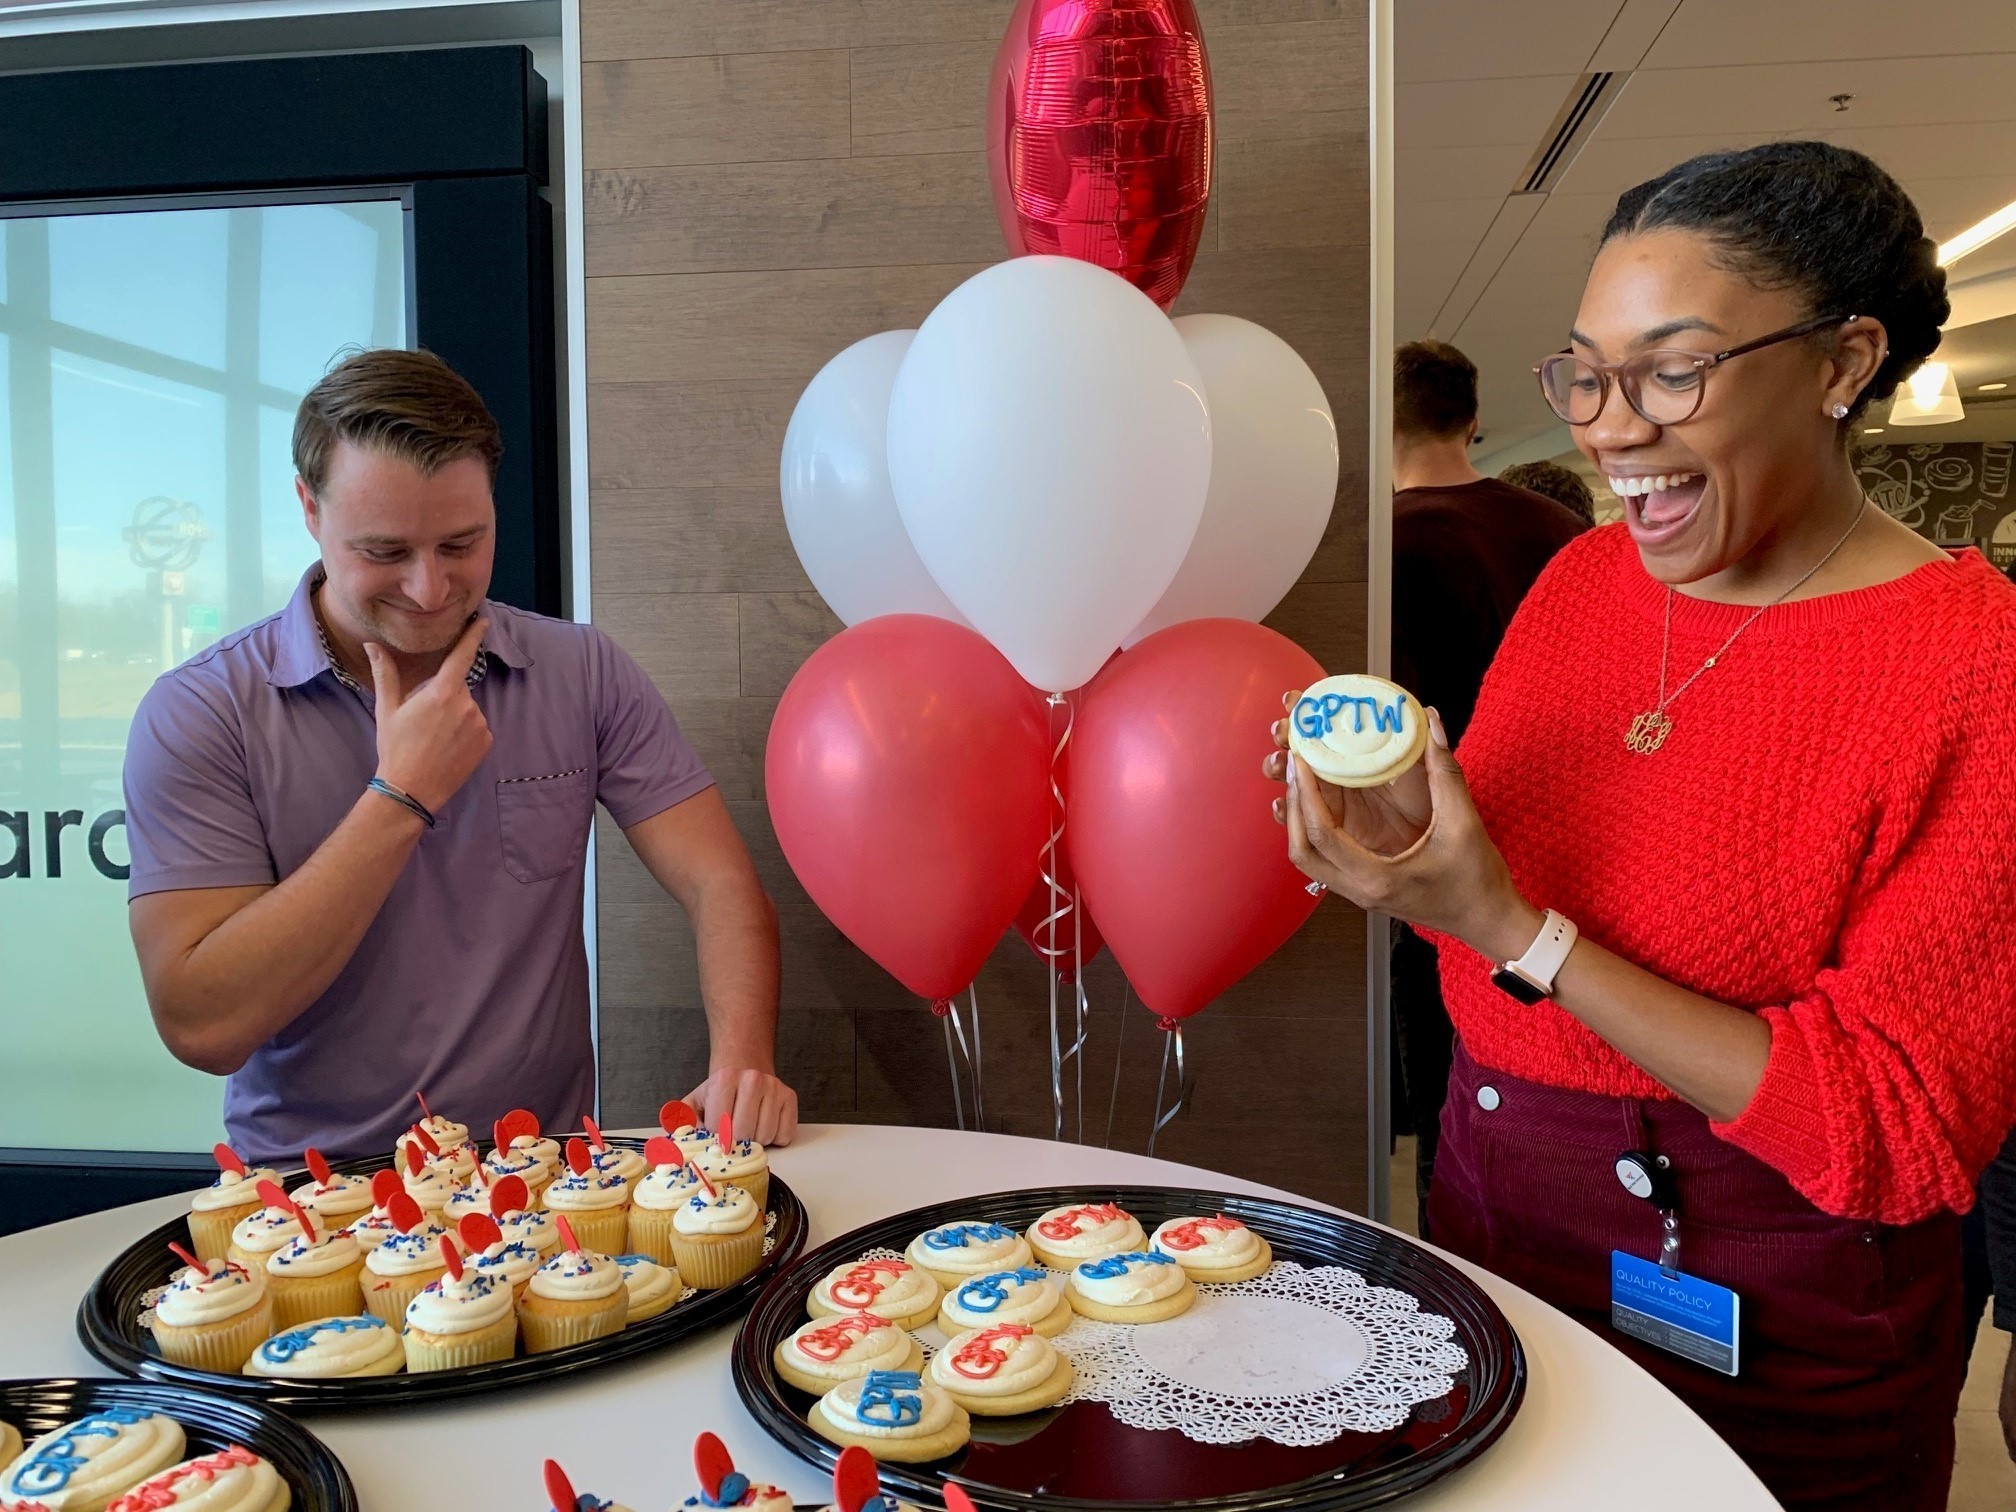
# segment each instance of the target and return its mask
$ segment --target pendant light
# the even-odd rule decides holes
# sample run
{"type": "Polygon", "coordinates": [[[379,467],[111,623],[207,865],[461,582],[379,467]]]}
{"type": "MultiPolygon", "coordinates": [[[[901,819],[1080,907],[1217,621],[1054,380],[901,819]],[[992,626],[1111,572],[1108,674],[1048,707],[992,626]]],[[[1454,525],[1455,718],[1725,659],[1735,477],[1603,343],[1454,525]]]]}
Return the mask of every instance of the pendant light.
{"type": "Polygon", "coordinates": [[[1956,381],[1948,364],[1941,362],[1925,362],[1910,376],[1896,394],[1889,416],[1889,424],[1893,426],[1931,425],[1955,422],[1965,417],[1956,381]]]}

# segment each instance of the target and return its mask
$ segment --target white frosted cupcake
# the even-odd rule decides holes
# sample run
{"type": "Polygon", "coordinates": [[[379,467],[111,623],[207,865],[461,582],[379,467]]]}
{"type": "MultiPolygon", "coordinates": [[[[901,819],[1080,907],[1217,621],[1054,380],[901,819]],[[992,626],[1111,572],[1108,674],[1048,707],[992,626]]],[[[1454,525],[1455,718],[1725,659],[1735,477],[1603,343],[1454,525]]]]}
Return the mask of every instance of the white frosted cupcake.
{"type": "Polygon", "coordinates": [[[533,1274],[517,1305],[518,1322],[528,1354],[548,1352],[619,1332],[627,1325],[629,1294],[621,1268],[608,1255],[584,1250],[571,1233],[571,1226],[564,1217],[558,1219],[562,1234],[562,1248],[533,1274]]]}
{"type": "Polygon", "coordinates": [[[409,1151],[417,1149],[427,1164],[440,1166],[456,1184],[471,1178],[478,1163],[476,1152],[466,1139],[466,1127],[461,1138],[452,1142],[439,1141],[422,1125],[414,1125],[400,1140],[394,1169],[405,1167],[410,1161],[409,1151]]]}
{"type": "Polygon", "coordinates": [[[571,1139],[567,1147],[568,1171],[544,1191],[546,1210],[567,1219],[585,1248],[604,1254],[626,1251],[631,1204],[629,1183],[620,1176],[597,1170],[585,1140],[571,1139]]]}
{"type": "Polygon", "coordinates": [[[682,1100],[673,1100],[662,1105],[660,1112],[660,1124],[667,1136],[677,1144],[688,1162],[695,1160],[703,1149],[717,1143],[717,1132],[703,1124],[697,1111],[688,1103],[682,1100]]]}
{"type": "Polygon", "coordinates": [[[859,1446],[885,1462],[918,1463],[944,1458],[965,1445],[970,1437],[969,1415],[943,1389],[916,1373],[878,1371],[834,1385],[816,1404],[809,1415],[809,1425],[823,1437],[843,1447],[859,1446]]]}
{"type": "Polygon", "coordinates": [[[1034,1256],[1025,1238],[996,1223],[961,1220],[926,1231],[915,1238],[906,1251],[905,1260],[930,1274],[940,1285],[949,1288],[975,1276],[1030,1266],[1034,1256]]]}
{"type": "Polygon", "coordinates": [[[393,1197],[403,1194],[404,1186],[397,1172],[389,1169],[377,1172],[371,1179],[373,1207],[349,1225],[348,1231],[367,1254],[400,1230],[391,1213],[390,1205],[393,1197]]]}
{"type": "Polygon", "coordinates": [[[646,1255],[661,1264],[672,1264],[670,1241],[674,1214],[703,1189],[698,1167],[689,1163],[672,1140],[659,1135],[646,1143],[647,1173],[633,1186],[628,1224],[628,1250],[646,1255]]]}
{"type": "Polygon", "coordinates": [[[256,1348],[246,1366],[246,1374],[291,1379],[322,1379],[389,1375],[404,1369],[405,1357],[400,1332],[381,1319],[368,1314],[315,1320],[275,1335],[256,1348]]]}
{"type": "Polygon", "coordinates": [[[839,1266],[814,1286],[807,1298],[807,1312],[815,1318],[854,1312],[872,1312],[905,1329],[921,1327],[936,1317],[942,1293],[938,1283],[928,1274],[905,1261],[880,1259],[839,1266]]]}
{"type": "Polygon", "coordinates": [[[1068,1390],[1073,1378],[1072,1367],[1051,1341],[1024,1324],[999,1324],[954,1335],[933,1357],[926,1377],[970,1413],[989,1416],[1013,1416],[1054,1405],[1068,1390]]]}
{"type": "Polygon", "coordinates": [[[319,1227],[342,1228],[351,1226],[370,1211],[374,1204],[372,1179],[361,1175],[335,1175],[320,1152],[311,1148],[304,1153],[304,1160],[312,1179],[289,1192],[290,1198],[313,1216],[319,1227]]]}
{"type": "Polygon", "coordinates": [[[420,1292],[407,1307],[403,1329],[408,1372],[463,1368],[512,1358],[518,1330],[512,1289],[501,1276],[464,1263],[457,1246],[443,1234],[438,1247],[447,1272],[420,1292]]]}
{"type": "Polygon", "coordinates": [[[256,1191],[260,1181],[278,1181],[277,1174],[268,1167],[249,1168],[227,1145],[220,1143],[212,1151],[221,1169],[218,1179],[210,1186],[199,1190],[192,1198],[188,1223],[191,1247],[199,1260],[228,1257],[233,1230],[265,1206],[256,1191]]]}
{"type": "Polygon", "coordinates": [[[27,1509],[41,1507],[51,1512],[93,1512],[180,1460],[187,1446],[183,1428],[174,1419],[143,1410],[108,1406],[34,1439],[0,1474],[0,1507],[27,1509]]]}
{"type": "Polygon", "coordinates": [[[714,1142],[703,1146],[691,1157],[707,1177],[718,1185],[727,1184],[738,1186],[748,1191],[760,1207],[766,1205],[769,1187],[769,1164],[766,1149],[752,1140],[735,1138],[730,1117],[724,1114],[719,1121],[718,1136],[714,1142]]]}
{"type": "Polygon", "coordinates": [[[1272,1261],[1271,1245],[1242,1222],[1222,1215],[1171,1219],[1158,1227],[1149,1246],[1154,1252],[1169,1255],[1196,1283],[1223,1284],[1251,1279],[1265,1273],[1272,1261]]]}
{"type": "Polygon", "coordinates": [[[178,1464],[154,1476],[110,1503],[105,1512],[158,1512],[162,1509],[187,1507],[199,1512],[285,1512],[292,1504],[291,1490],[279,1473],[267,1460],[241,1446],[235,1446],[178,1464]]]}
{"type": "Polygon", "coordinates": [[[263,1269],[268,1258],[290,1241],[300,1236],[301,1228],[293,1212],[284,1207],[264,1207],[239,1222],[232,1232],[226,1259],[249,1269],[263,1269]]]}
{"type": "Polygon", "coordinates": [[[428,1160],[418,1145],[409,1145],[406,1151],[402,1182],[406,1194],[413,1199],[430,1218],[438,1222],[442,1221],[447,1204],[456,1189],[457,1180],[448,1166],[428,1160]]]}
{"type": "Polygon", "coordinates": [[[488,1214],[471,1214],[463,1219],[455,1238],[471,1266],[510,1288],[514,1302],[521,1296],[531,1277],[545,1261],[547,1256],[526,1240],[507,1240],[500,1225],[488,1214]]]}
{"type": "Polygon", "coordinates": [[[699,1493],[680,1504],[681,1512],[697,1512],[701,1509],[735,1508],[755,1512],[792,1512],[793,1502],[788,1493],[778,1487],[753,1482],[736,1470],[725,1445],[712,1433],[701,1433],[695,1443],[694,1462],[701,1489],[699,1493]]]}
{"type": "Polygon", "coordinates": [[[746,1190],[729,1185],[710,1191],[704,1188],[674,1213],[669,1241],[672,1263],[690,1286],[711,1290],[731,1286],[755,1270],[762,1260],[764,1229],[762,1210],[746,1190]]]}
{"type": "Polygon", "coordinates": [[[809,1320],[776,1346],[772,1358],[781,1377],[801,1390],[820,1395],[837,1383],[879,1370],[916,1372],[923,1368],[922,1347],[906,1331],[869,1312],[809,1320]]]}
{"type": "Polygon", "coordinates": [[[422,1101],[423,1119],[400,1136],[395,1144],[393,1165],[395,1169],[402,1169],[405,1161],[404,1150],[409,1143],[415,1142],[415,1130],[424,1132],[436,1150],[446,1151],[469,1143],[470,1129],[466,1124],[430,1113],[422,1101]]]}
{"type": "Polygon", "coordinates": [[[610,1145],[593,1119],[583,1118],[593,1167],[602,1173],[617,1175],[632,1187],[650,1168],[644,1155],[630,1146],[610,1145]]]}
{"type": "MultiPolygon", "coordinates": [[[[922,1512],[919,1508],[882,1492],[874,1456],[867,1450],[857,1446],[843,1449],[836,1464],[833,1477],[834,1500],[820,1512],[922,1512]]],[[[946,1492],[948,1508],[962,1505],[970,1512],[971,1502],[952,1500],[952,1492],[946,1492]]]]}
{"type": "Polygon", "coordinates": [[[938,1316],[939,1327],[948,1335],[1005,1323],[1026,1325],[1048,1338],[1065,1332],[1075,1315],[1065,1295],[1064,1281],[1045,1269],[1032,1266],[971,1278],[945,1292],[938,1316]]]}
{"type": "Polygon", "coordinates": [[[362,1309],[361,1278],[366,1258],[357,1241],[344,1230],[317,1229],[311,1216],[301,1215],[302,1232],[266,1258],[265,1266],[276,1328],[285,1329],[316,1318],[351,1315],[362,1309]]]}
{"type": "Polygon", "coordinates": [[[626,1326],[633,1326],[669,1311],[685,1294],[684,1285],[676,1269],[658,1263],[645,1255],[627,1254],[611,1257],[622,1271],[629,1298],[626,1326]]]}
{"type": "Polygon", "coordinates": [[[447,1268],[441,1252],[441,1241],[448,1236],[447,1229],[430,1217],[402,1192],[393,1197],[392,1209],[399,1230],[367,1254],[361,1281],[364,1308],[395,1327],[403,1326],[408,1307],[419,1294],[445,1274],[447,1268]]]}
{"type": "Polygon", "coordinates": [[[542,1135],[539,1120],[527,1110],[517,1108],[498,1121],[493,1128],[494,1147],[484,1162],[493,1175],[515,1174],[526,1180],[536,1204],[539,1192],[561,1169],[562,1153],[558,1142],[542,1135]],[[528,1164],[538,1167],[538,1179],[528,1172],[528,1164]]]}
{"type": "Polygon", "coordinates": [[[1029,1228],[1026,1236],[1037,1260],[1055,1269],[1068,1270],[1085,1260],[1144,1250],[1147,1239],[1137,1219],[1112,1203],[1055,1208],[1044,1214],[1029,1228]]]}
{"type": "Polygon", "coordinates": [[[632,1512],[629,1508],[589,1493],[577,1493],[563,1469],[554,1461],[549,1459],[543,1463],[544,1483],[551,1512],[620,1512],[632,1512]]]}
{"type": "Polygon", "coordinates": [[[1086,1261],[1074,1268],[1067,1283],[1067,1295],[1075,1311],[1097,1320],[1118,1323],[1146,1323],[1164,1321],[1187,1311],[1196,1298],[1195,1286],[1181,1267],[1163,1253],[1135,1252],[1086,1261]]]}
{"type": "Polygon", "coordinates": [[[222,1374],[239,1374],[253,1349],[274,1332],[273,1311],[263,1272],[214,1259],[184,1266],[154,1305],[151,1329],[162,1356],[173,1363],[222,1374]]]}

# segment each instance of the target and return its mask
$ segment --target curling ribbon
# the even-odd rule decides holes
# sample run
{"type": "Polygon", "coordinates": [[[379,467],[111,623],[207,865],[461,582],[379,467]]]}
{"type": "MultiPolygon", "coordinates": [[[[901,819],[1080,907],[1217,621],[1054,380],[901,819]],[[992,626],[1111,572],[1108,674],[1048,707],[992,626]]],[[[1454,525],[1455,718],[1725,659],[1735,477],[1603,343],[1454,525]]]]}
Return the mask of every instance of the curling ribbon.
{"type": "Polygon", "coordinates": [[[1147,1143],[1147,1154],[1154,1155],[1158,1134],[1185,1109],[1192,1093],[1192,1079],[1185,1057],[1183,1026],[1180,1021],[1167,1017],[1160,1017],[1157,1026],[1166,1032],[1156,1099],[1156,1118],[1147,1143]],[[1177,1090],[1175,1102],[1164,1112],[1164,1100],[1172,1052],[1176,1068],[1177,1090]]]}
{"type": "MultiPolygon", "coordinates": [[[[1077,993],[1074,1014],[1075,1039],[1067,1049],[1060,1039],[1058,993],[1061,976],[1059,958],[1067,953],[1056,944],[1056,924],[1075,910],[1076,894],[1068,903],[1058,875],[1057,850],[1066,829],[1065,798],[1057,776],[1075,724],[1075,710],[1063,693],[1051,693],[1047,700],[1053,712],[1060,705],[1066,710],[1065,727],[1052,752],[1050,783],[1053,820],[1040,857],[1039,880],[1049,891],[1050,909],[1034,933],[1038,939],[1048,939],[1049,946],[1037,945],[1048,966],[1052,1097],[1053,1101],[1053,1139],[1062,1140],[1064,1128],[1063,1064],[1079,1056],[1085,1042],[1085,1007],[1082,992],[1077,993]]],[[[1078,1066],[1078,1132],[1083,1138],[1082,1059],[1078,1066]]]]}

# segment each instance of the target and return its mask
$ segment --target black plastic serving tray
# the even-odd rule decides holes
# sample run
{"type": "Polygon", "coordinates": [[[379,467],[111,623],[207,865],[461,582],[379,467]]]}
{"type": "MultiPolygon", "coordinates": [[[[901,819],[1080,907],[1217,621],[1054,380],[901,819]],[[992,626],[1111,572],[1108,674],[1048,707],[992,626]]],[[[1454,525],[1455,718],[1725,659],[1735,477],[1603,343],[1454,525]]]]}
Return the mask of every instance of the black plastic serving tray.
{"type": "Polygon", "coordinates": [[[1119,1422],[1102,1403],[1080,1402],[1019,1418],[973,1418],[973,1440],[963,1451],[927,1466],[882,1465],[883,1488],[937,1504],[942,1481],[957,1481],[986,1512],[1099,1512],[1180,1505],[1191,1512],[1349,1512],[1404,1498],[1477,1458],[1503,1433],[1522,1402],[1527,1369],[1519,1338],[1495,1303],[1468,1276],[1420,1246],[1349,1217],[1267,1199],[1175,1188],[1088,1186],[999,1192],[920,1208],[844,1234],[777,1273],[740,1329],[733,1355],[733,1380],[747,1409],[772,1436],[810,1462],[831,1469],[839,1450],[807,1426],[806,1414],[817,1399],[783,1381],[773,1368],[773,1349],[806,1319],[805,1298],[829,1270],[876,1247],[902,1251],[922,1230],[957,1220],[995,1221],[1021,1231],[1051,1207],[1112,1201],[1134,1214],[1149,1232],[1171,1217],[1221,1212],[1241,1219],[1270,1242],[1277,1260],[1350,1267],[1374,1285],[1396,1288],[1417,1297],[1423,1310],[1449,1317],[1470,1360],[1447,1396],[1417,1405],[1405,1423],[1381,1434],[1346,1433],[1321,1446],[1289,1447],[1258,1440],[1232,1445],[1200,1444],[1175,1431],[1138,1429],[1119,1422]]]}
{"type": "Polygon", "coordinates": [[[335,1455],[317,1438],[288,1417],[262,1404],[228,1399],[186,1387],[103,1380],[0,1380],[0,1419],[12,1423],[28,1441],[103,1408],[142,1409],[174,1418],[184,1427],[189,1445],[183,1458],[194,1458],[239,1444],[269,1460],[291,1488],[293,1512],[359,1512],[360,1505],[350,1479],[335,1455]]]}
{"type": "MultiPolygon", "coordinates": [[[[806,1209],[789,1186],[772,1171],[766,1206],[776,1219],[771,1250],[752,1274],[728,1288],[694,1293],[667,1312],[608,1337],[561,1350],[456,1370],[330,1380],[294,1380],[213,1373],[171,1363],[158,1354],[149,1331],[139,1322],[147,1292],[166,1285],[180,1265],[167,1249],[170,1240],[187,1243],[186,1221],[179,1217],[147,1233],[116,1257],[90,1287],[80,1305],[75,1326],[81,1341],[94,1357],[125,1375],[296,1410],[350,1410],[399,1406],[547,1382],[672,1345],[746,1313],[771,1277],[795,1260],[807,1240],[806,1209]]],[[[370,1174],[390,1161],[365,1159],[332,1165],[341,1174],[370,1174]]],[[[290,1190],[310,1178],[305,1170],[284,1174],[281,1184],[290,1190]]],[[[611,1137],[609,1144],[640,1149],[641,1140],[611,1137]]]]}

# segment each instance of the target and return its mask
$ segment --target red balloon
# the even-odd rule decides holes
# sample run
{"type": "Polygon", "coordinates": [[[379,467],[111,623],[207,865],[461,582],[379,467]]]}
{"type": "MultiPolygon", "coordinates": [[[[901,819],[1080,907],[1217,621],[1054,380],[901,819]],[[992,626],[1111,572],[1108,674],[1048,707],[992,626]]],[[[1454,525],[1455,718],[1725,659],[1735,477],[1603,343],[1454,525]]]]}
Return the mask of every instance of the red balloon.
{"type": "Polygon", "coordinates": [[[1088,689],[1073,739],[1067,841],[1085,899],[1118,963],[1149,1009],[1175,1020],[1198,1012],[1270,955],[1307,921],[1319,902],[1288,858],[1285,831],[1272,819],[1271,802],[1285,791],[1262,772],[1284,693],[1322,678],[1323,669],[1299,646],[1264,626],[1227,618],[1182,623],[1149,636],[1115,660],[1088,689]]]}
{"type": "Polygon", "coordinates": [[[784,854],[810,897],[844,934],[912,991],[938,1002],[968,987],[1030,890],[1048,828],[1049,749],[1043,701],[979,634],[924,614],[873,618],[837,634],[809,658],[787,687],[771,726],[765,758],[769,810],[784,854]]]}
{"type": "Polygon", "coordinates": [[[989,155],[995,205],[1012,253],[1074,256],[1124,276],[1166,310],[1182,289],[1200,240],[1211,181],[1213,130],[1209,64],[1193,0],[1019,0],[996,58],[988,100],[989,155]]]}

